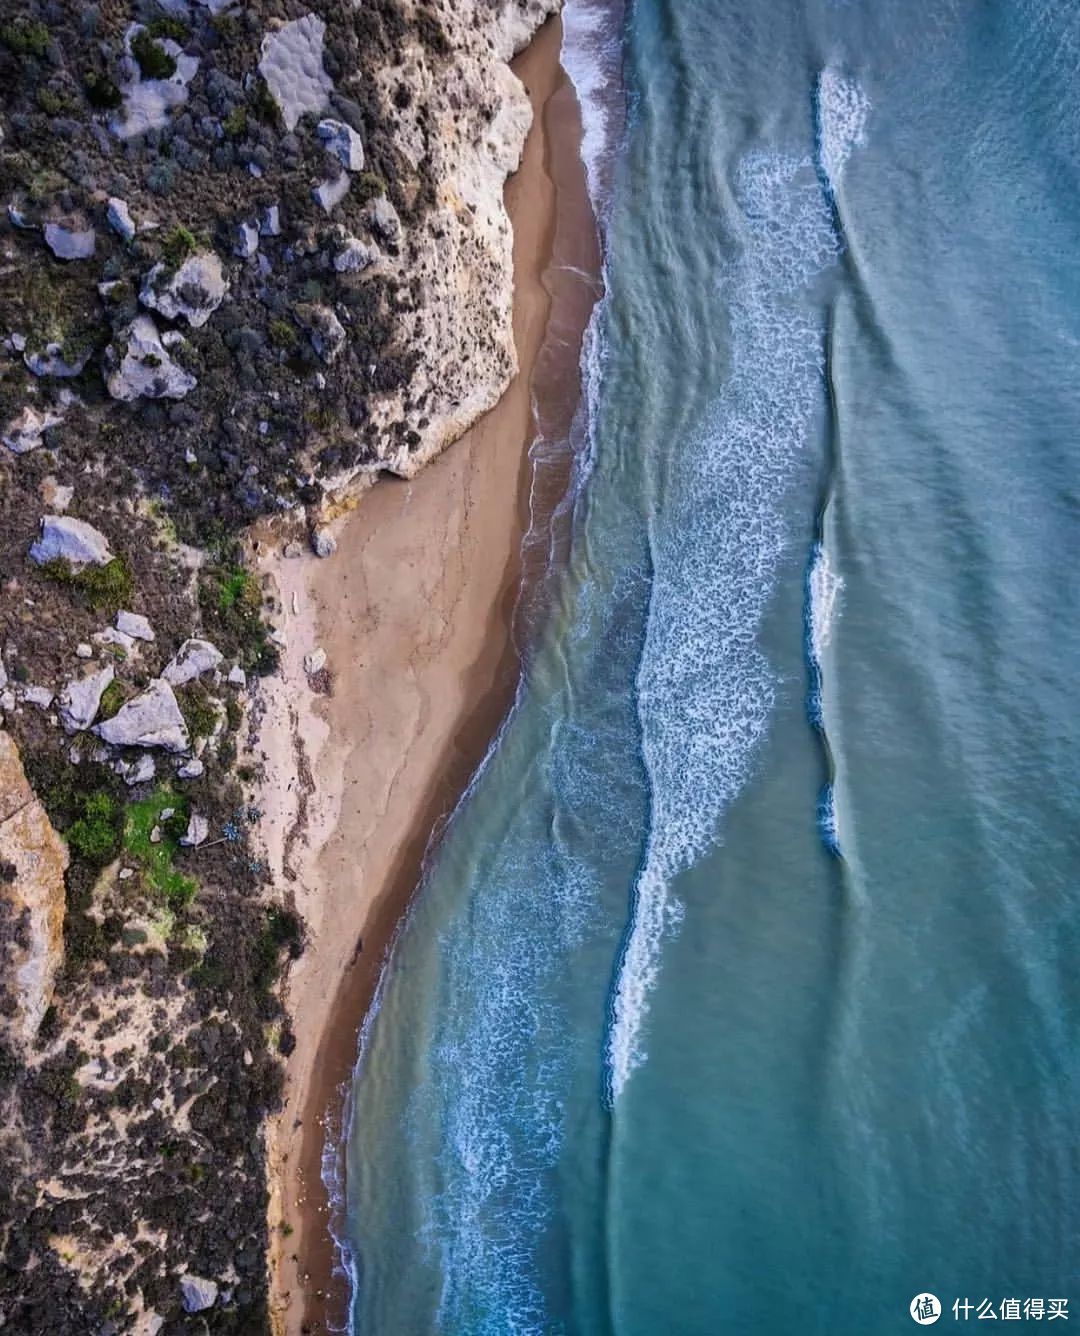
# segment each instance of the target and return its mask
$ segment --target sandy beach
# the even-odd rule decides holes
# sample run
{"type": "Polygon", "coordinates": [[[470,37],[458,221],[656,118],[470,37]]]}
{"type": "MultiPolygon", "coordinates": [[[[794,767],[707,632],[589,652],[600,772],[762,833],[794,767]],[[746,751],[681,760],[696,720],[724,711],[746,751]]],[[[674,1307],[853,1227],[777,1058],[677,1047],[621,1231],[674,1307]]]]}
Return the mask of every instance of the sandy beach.
{"type": "Polygon", "coordinates": [[[271,865],[283,871],[307,926],[307,949],[291,969],[286,992],[296,1044],[287,1061],[284,1111],[271,1127],[271,1292],[276,1332],[289,1334],[340,1329],[345,1313],[344,1284],[334,1277],[330,1209],[320,1172],[328,1121],[336,1127],[355,1058],[359,1028],[373,995],[387,946],[419,880],[424,854],[476,768],[513,699],[519,665],[511,624],[522,581],[540,573],[536,560],[521,561],[525,529],[547,524],[569,477],[569,454],[534,478],[528,450],[536,435],[534,407],[549,440],[567,431],[577,402],[580,337],[597,292],[598,248],[579,158],[580,126],[574,93],[559,64],[561,25],[553,19],[513,64],[530,93],[535,115],[520,170],[507,182],[506,199],[514,230],[514,329],[520,373],[497,406],[413,481],[381,480],[340,528],[338,553],[329,561],[282,557],[279,543],[262,565],[278,587],[286,638],[282,678],[269,689],[257,748],[265,768],[264,825],[271,865]],[[312,690],[303,660],[319,647],[326,652],[325,691],[312,690]]]}

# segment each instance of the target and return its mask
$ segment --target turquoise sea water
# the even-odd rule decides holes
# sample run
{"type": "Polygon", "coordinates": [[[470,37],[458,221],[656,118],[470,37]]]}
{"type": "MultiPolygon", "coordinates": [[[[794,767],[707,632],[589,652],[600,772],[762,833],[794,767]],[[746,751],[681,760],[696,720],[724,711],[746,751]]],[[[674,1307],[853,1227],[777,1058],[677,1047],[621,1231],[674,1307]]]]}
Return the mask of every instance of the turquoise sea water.
{"type": "Polygon", "coordinates": [[[358,1066],[344,1157],[343,1240],[358,1335],[904,1333],[916,1293],[953,1303],[1066,1298],[1080,1321],[1078,973],[1080,709],[1080,4],[1048,0],[636,0],[626,16],[595,0],[568,0],[566,62],[582,97],[590,180],[605,226],[608,293],[585,344],[589,416],[580,422],[574,547],[513,716],[451,825],[393,952],[358,1066]]]}

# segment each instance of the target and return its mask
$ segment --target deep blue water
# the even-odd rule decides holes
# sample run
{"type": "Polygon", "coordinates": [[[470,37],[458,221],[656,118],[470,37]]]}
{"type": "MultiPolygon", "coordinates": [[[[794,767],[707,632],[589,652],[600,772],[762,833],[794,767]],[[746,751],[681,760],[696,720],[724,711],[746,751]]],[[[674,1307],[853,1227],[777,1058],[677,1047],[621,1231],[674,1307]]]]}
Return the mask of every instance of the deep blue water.
{"type": "Polygon", "coordinates": [[[1080,709],[1080,5],[1059,0],[636,0],[625,19],[595,0],[568,0],[566,63],[582,95],[592,187],[605,226],[607,295],[586,341],[587,398],[571,559],[513,716],[453,822],[394,950],[358,1067],[346,1153],[346,1237],[354,1278],[353,1329],[366,1335],[904,1333],[917,1292],[952,1301],[1072,1298],[1079,1319],[1077,1167],[1080,709]],[[625,125],[604,117],[620,69],[630,108],[625,125]]]}

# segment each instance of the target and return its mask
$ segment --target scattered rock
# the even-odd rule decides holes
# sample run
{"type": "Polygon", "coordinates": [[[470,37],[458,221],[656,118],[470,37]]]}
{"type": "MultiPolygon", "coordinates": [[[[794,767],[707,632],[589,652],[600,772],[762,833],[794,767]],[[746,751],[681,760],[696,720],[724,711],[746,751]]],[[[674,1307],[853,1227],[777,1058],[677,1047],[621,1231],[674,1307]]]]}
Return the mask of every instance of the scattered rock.
{"type": "Polygon", "coordinates": [[[71,484],[61,485],[54,476],[49,475],[42,480],[39,491],[43,501],[50,510],[61,513],[66,511],[74,496],[74,488],[71,484]]]}
{"type": "Polygon", "coordinates": [[[158,311],[169,319],[185,318],[192,327],[200,328],[220,305],[229,289],[219,257],[212,253],[204,252],[191,255],[174,272],[163,262],[154,265],[145,278],[139,296],[141,303],[158,311]]]}
{"type": "Polygon", "coordinates": [[[133,637],[113,627],[108,627],[100,632],[94,633],[93,640],[99,646],[113,645],[118,647],[124,651],[125,655],[132,653],[136,647],[136,643],[133,637]]]}
{"type": "Polygon", "coordinates": [[[384,196],[379,196],[367,206],[367,217],[370,228],[376,237],[389,244],[394,244],[399,240],[401,233],[401,224],[397,213],[390,201],[384,196]]]}
{"type": "Polygon", "coordinates": [[[150,844],[161,844],[161,826],[155,826],[151,828],[150,835],[150,844]]]}
{"type": "Polygon", "coordinates": [[[209,824],[207,818],[198,813],[192,812],[189,818],[189,822],[185,834],[180,837],[180,844],[191,847],[198,847],[206,841],[209,833],[209,824]]]}
{"type": "Polygon", "coordinates": [[[93,256],[96,245],[96,235],[92,226],[86,225],[80,226],[76,221],[70,225],[52,222],[44,226],[44,235],[46,243],[57,258],[64,260],[86,259],[93,256]]]}
{"type": "Polygon", "coordinates": [[[81,659],[90,659],[93,655],[93,649],[87,642],[80,642],[77,646],[75,652],[76,656],[81,659]]]}
{"type": "Polygon", "coordinates": [[[329,530],[322,528],[314,530],[312,534],[312,548],[316,556],[322,558],[328,558],[337,551],[337,543],[335,538],[329,530]]]}
{"type": "Polygon", "coordinates": [[[258,249],[260,232],[258,226],[254,223],[243,221],[236,225],[233,252],[238,258],[247,259],[255,255],[258,249]]]}
{"type": "MultiPolygon", "coordinates": [[[[120,89],[124,103],[119,112],[109,120],[109,130],[120,139],[127,139],[164,127],[168,122],[171,112],[187,101],[189,84],[199,69],[199,58],[185,54],[177,43],[169,39],[157,39],[157,44],[175,61],[175,70],[167,79],[140,79],[137,64],[131,59],[133,78],[120,89]]],[[[129,51],[132,38],[142,29],[142,25],[131,24],[124,38],[129,51]]]]}
{"type": "Polygon", "coordinates": [[[325,180],[317,187],[312,190],[312,197],[328,215],[333,209],[345,196],[348,192],[350,181],[348,174],[344,172],[334,180],[325,180]]]}
{"type": "Polygon", "coordinates": [[[109,199],[107,207],[107,219],[110,226],[124,241],[130,241],[135,235],[136,227],[128,206],[124,200],[114,197],[109,199]]]}
{"type": "Polygon", "coordinates": [[[283,557],[292,559],[300,557],[303,551],[302,545],[297,540],[291,540],[284,545],[283,552],[283,557]]]}
{"type": "Polygon", "coordinates": [[[301,303],[295,309],[296,315],[306,329],[313,347],[326,364],[333,363],[343,350],[346,340],[346,331],[333,311],[328,306],[312,303],[301,303]]]}
{"type": "Polygon", "coordinates": [[[62,344],[55,342],[49,342],[43,351],[25,351],[23,355],[24,363],[34,376],[57,378],[73,378],[81,373],[89,361],[93,350],[91,345],[74,353],[70,361],[62,344]]]}
{"type": "Polygon", "coordinates": [[[189,638],[183,644],[163,672],[162,677],[173,686],[179,686],[191,681],[203,674],[216,668],[224,660],[221,653],[211,642],[198,638],[189,638]]]}
{"type": "Polygon", "coordinates": [[[89,728],[97,714],[103,693],[113,680],[114,672],[112,665],[108,663],[103,669],[71,681],[61,690],[58,703],[61,721],[66,733],[77,733],[89,728]]]}
{"type": "Polygon", "coordinates": [[[262,236],[275,237],[281,235],[280,213],[279,206],[275,204],[263,209],[259,216],[259,231],[262,236]]]}
{"type": "Polygon", "coordinates": [[[378,248],[350,236],[345,239],[333,261],[334,269],[340,273],[363,271],[381,259],[378,248]]]}
{"type": "Polygon", "coordinates": [[[122,610],[117,613],[115,624],[117,630],[130,637],[148,642],[154,642],[156,637],[149,621],[145,616],[122,610]]]}
{"type": "Polygon", "coordinates": [[[200,1276],[189,1275],[180,1277],[180,1301],[183,1305],[185,1313],[201,1313],[204,1308],[212,1308],[217,1303],[218,1287],[212,1280],[205,1280],[200,1276]]]}
{"type": "Polygon", "coordinates": [[[20,413],[7,424],[2,437],[3,443],[16,454],[25,454],[43,445],[43,433],[64,421],[63,415],[47,409],[41,411],[30,405],[26,405],[20,413]]]}
{"type": "Polygon", "coordinates": [[[333,83],[323,66],[325,23],[314,14],[308,14],[285,25],[263,38],[259,70],[280,110],[286,130],[293,131],[304,113],[318,115],[327,108],[333,83]]]}
{"type": "Polygon", "coordinates": [[[327,656],[325,650],[319,647],[304,657],[303,665],[305,673],[309,676],[314,676],[325,668],[327,661],[327,656]]]}
{"type": "Polygon", "coordinates": [[[40,566],[59,558],[66,561],[73,570],[79,570],[89,564],[106,565],[114,559],[105,536],[87,522],[65,516],[47,515],[42,518],[40,535],[29,551],[30,559],[40,566]]]}
{"type": "Polygon", "coordinates": [[[205,768],[204,764],[200,758],[191,758],[178,767],[176,774],[177,778],[183,780],[199,778],[203,775],[205,768]]]}
{"type": "Polygon", "coordinates": [[[154,779],[156,772],[156,766],[153,756],[147,752],[135,759],[128,761],[121,759],[114,763],[114,772],[119,775],[129,787],[134,787],[140,784],[149,782],[154,779]]]}
{"type": "Polygon", "coordinates": [[[126,403],[141,397],[179,399],[187,395],[197,384],[196,378],[172,360],[161,339],[153,320],[141,314],[127,327],[120,339],[126,339],[126,347],[121,358],[112,345],[107,354],[107,365],[113,367],[106,378],[109,395],[126,403]]]}
{"type": "Polygon", "coordinates": [[[187,727],[170,684],[161,678],[152,681],[146,690],[122,706],[114,717],[94,727],[93,731],[107,743],[114,746],[161,747],[173,753],[186,751],[190,745],[187,727]]]}
{"type": "Polygon", "coordinates": [[[122,881],[127,881],[135,876],[135,869],[128,867],[124,867],[119,870],[118,879],[122,881]]]}
{"type": "Polygon", "coordinates": [[[340,121],[327,119],[320,122],[317,127],[317,133],[327,151],[337,158],[343,167],[352,172],[361,171],[364,165],[364,150],[360,135],[350,126],[340,121]]]}
{"type": "Polygon", "coordinates": [[[242,688],[246,687],[247,680],[245,671],[239,665],[235,665],[230,671],[227,676],[227,681],[231,684],[242,688]]]}
{"type": "Polygon", "coordinates": [[[43,686],[29,685],[22,688],[20,694],[23,701],[44,710],[48,710],[54,700],[54,694],[52,690],[43,686]]]}

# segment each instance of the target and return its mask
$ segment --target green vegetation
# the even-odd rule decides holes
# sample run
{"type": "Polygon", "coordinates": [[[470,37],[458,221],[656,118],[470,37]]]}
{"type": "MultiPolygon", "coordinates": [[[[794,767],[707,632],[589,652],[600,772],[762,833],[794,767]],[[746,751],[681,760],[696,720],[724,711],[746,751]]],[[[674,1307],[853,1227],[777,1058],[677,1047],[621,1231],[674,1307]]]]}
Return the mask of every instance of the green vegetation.
{"type": "Polygon", "coordinates": [[[239,548],[228,544],[223,551],[221,564],[205,569],[200,580],[199,601],[213,641],[235,655],[246,670],[264,673],[272,671],[277,663],[277,650],[268,637],[269,629],[262,616],[262,596],[257,580],[239,561],[239,548]]]}
{"type": "Polygon", "coordinates": [[[126,701],[128,693],[120,681],[114,679],[105,689],[101,697],[98,714],[99,722],[112,718],[119,710],[126,701]]]}
{"type": "Polygon", "coordinates": [[[227,135],[238,138],[244,135],[247,127],[247,110],[241,106],[237,106],[222,120],[222,128],[227,135]]]}
{"type": "Polygon", "coordinates": [[[92,107],[99,110],[115,110],[122,105],[122,96],[115,82],[106,75],[90,70],[84,77],[83,86],[87,99],[92,107]]]}
{"type": "Polygon", "coordinates": [[[82,800],[82,815],[72,823],[66,833],[67,842],[75,855],[93,866],[100,867],[111,861],[119,851],[120,840],[119,805],[107,791],[99,790],[85,795],[82,800]]]}
{"type": "Polygon", "coordinates": [[[281,128],[283,124],[279,107],[264,79],[260,77],[256,80],[251,100],[252,109],[257,119],[273,128],[281,128]]]}
{"type": "Polygon", "coordinates": [[[50,39],[49,27],[42,22],[21,16],[0,27],[0,39],[15,55],[30,55],[43,58],[48,50],[50,39]]]}
{"type": "Polygon", "coordinates": [[[164,239],[162,252],[164,261],[172,268],[178,268],[188,256],[198,249],[198,243],[194,234],[187,228],[182,225],[176,225],[164,239]]]}
{"type": "Polygon", "coordinates": [[[271,344],[276,348],[289,352],[295,351],[299,343],[299,332],[291,322],[280,318],[272,320],[269,324],[268,331],[271,344]]]}
{"type": "Polygon", "coordinates": [[[89,565],[78,571],[73,570],[69,563],[62,558],[55,559],[41,566],[42,574],[57,583],[65,585],[79,592],[93,610],[114,614],[131,601],[134,585],[131,569],[124,557],[116,557],[105,566],[89,565]]]}
{"type": "Polygon", "coordinates": [[[173,861],[188,822],[187,798],[162,784],[148,798],[128,805],[124,820],[123,848],[141,865],[146,882],[163,896],[172,909],[181,909],[192,901],[198,890],[197,881],[173,867],[173,861]],[[150,839],[155,827],[160,828],[161,838],[156,844],[150,839]],[[161,813],[171,808],[174,814],[163,821],[161,813]]]}
{"type": "Polygon", "coordinates": [[[37,90],[37,102],[42,111],[51,116],[57,116],[73,110],[74,106],[73,100],[65,90],[56,88],[50,85],[44,85],[37,90]]]}
{"type": "Polygon", "coordinates": [[[190,36],[190,28],[184,21],[174,15],[164,15],[152,21],[148,26],[148,31],[151,37],[170,39],[181,45],[185,44],[190,36]]]}
{"type": "Polygon", "coordinates": [[[193,739],[212,736],[218,721],[218,711],[207,689],[197,681],[177,689],[175,694],[190,735],[193,739]]]}
{"type": "Polygon", "coordinates": [[[387,193],[387,186],[385,181],[379,174],[369,171],[363,171],[358,177],[353,188],[353,193],[360,203],[366,203],[387,193]]]}
{"type": "Polygon", "coordinates": [[[147,79],[169,79],[175,72],[177,67],[175,59],[156,42],[147,29],[141,29],[131,41],[131,52],[138,64],[143,77],[147,79]]]}

